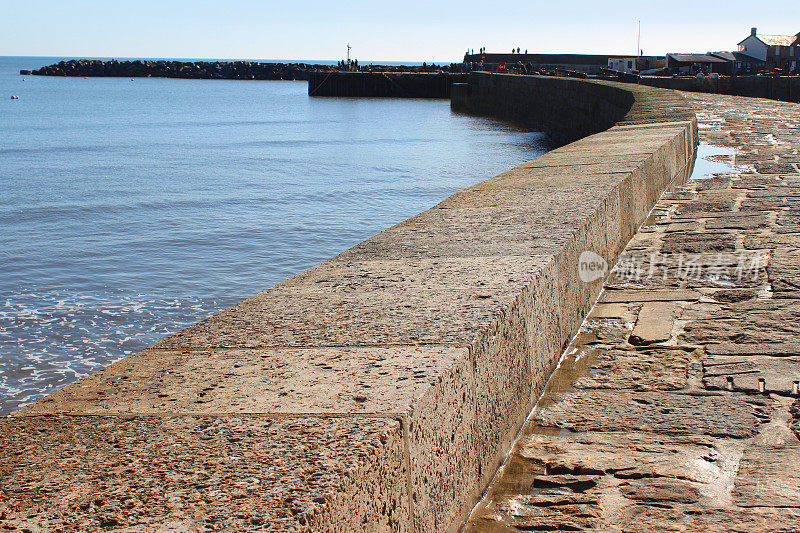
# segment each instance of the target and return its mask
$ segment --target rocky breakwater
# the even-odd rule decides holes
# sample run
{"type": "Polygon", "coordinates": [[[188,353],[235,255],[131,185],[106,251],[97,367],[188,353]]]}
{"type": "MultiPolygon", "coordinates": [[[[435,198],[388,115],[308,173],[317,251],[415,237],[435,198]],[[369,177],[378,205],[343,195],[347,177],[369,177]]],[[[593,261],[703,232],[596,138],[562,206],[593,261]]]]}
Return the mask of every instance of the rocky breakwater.
{"type": "MultiPolygon", "coordinates": [[[[21,70],[20,75],[88,77],[149,77],[199,79],[272,80],[308,80],[311,72],[328,72],[339,71],[341,67],[334,65],[303,63],[276,63],[245,61],[198,61],[192,62],[165,60],[136,60],[120,61],[115,59],[106,61],[85,59],[74,59],[42,67],[33,71],[21,70]]],[[[379,65],[370,65],[358,68],[372,72],[437,72],[443,69],[435,65],[424,64],[423,66],[379,65]]]]}
{"type": "Polygon", "coordinates": [[[265,63],[246,61],[206,61],[190,62],[159,60],[104,61],[98,60],[79,59],[59,62],[30,72],[31,75],[53,76],[94,77],[150,77],[200,79],[281,80],[306,80],[311,70],[336,70],[333,66],[298,63],[265,63]]]}

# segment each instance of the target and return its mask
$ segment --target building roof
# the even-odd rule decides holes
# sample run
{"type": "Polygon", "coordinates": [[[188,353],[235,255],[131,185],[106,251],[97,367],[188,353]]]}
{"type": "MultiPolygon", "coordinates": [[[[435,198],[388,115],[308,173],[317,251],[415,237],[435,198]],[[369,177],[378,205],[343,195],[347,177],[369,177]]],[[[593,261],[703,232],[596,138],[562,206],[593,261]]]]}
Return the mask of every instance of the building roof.
{"type": "Polygon", "coordinates": [[[674,61],[684,63],[724,63],[728,60],[709,54],[694,54],[672,53],[666,55],[674,60],[674,61]]]}
{"type": "Polygon", "coordinates": [[[781,46],[790,46],[796,41],[797,37],[796,35],[785,36],[783,35],[756,35],[761,41],[770,46],[780,45],[781,46]]]}
{"type": "Polygon", "coordinates": [[[754,37],[768,46],[773,46],[777,45],[784,46],[790,46],[796,43],[798,39],[798,35],[750,35],[737,44],[741,44],[750,37],[754,37]]]}
{"type": "Polygon", "coordinates": [[[741,52],[712,52],[708,55],[712,55],[728,61],[751,62],[764,63],[764,61],[760,59],[750,56],[741,52]]]}

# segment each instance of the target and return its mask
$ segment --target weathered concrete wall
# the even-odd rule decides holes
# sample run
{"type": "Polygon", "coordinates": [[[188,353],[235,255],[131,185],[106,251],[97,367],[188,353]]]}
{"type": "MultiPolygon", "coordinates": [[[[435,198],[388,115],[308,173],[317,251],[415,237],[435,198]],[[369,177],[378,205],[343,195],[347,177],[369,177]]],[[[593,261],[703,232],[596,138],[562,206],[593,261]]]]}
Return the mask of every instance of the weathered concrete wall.
{"type": "Polygon", "coordinates": [[[602,279],[587,284],[578,279],[578,257],[588,249],[613,262],[667,184],[690,170],[697,141],[695,118],[681,97],[672,92],[577,80],[478,75],[468,105],[509,119],[507,99],[514,95],[525,122],[541,122],[568,139],[570,123],[577,135],[610,126],[616,113],[622,120],[610,129],[580,140],[453,195],[435,207],[394,226],[334,258],[246,300],[15,413],[0,426],[0,523],[68,530],[141,525],[194,529],[441,532],[457,528],[488,484],[562,352],[600,291],[602,279]],[[594,126],[571,106],[603,121],[594,126]],[[564,98],[563,90],[590,103],[564,98]]]}
{"type": "Polygon", "coordinates": [[[452,90],[451,107],[455,110],[475,114],[488,115],[517,123],[527,127],[544,130],[557,144],[565,144],[608,129],[616,124],[660,123],[686,119],[690,114],[680,97],[663,91],[655,91],[634,85],[599,81],[577,81],[571,78],[558,78],[542,76],[492,75],[485,73],[472,73],[466,83],[455,84],[452,90]]]}
{"type": "Polygon", "coordinates": [[[433,73],[396,73],[374,72],[312,72],[309,76],[308,92],[309,96],[358,97],[434,98],[449,98],[452,83],[466,81],[467,74],[433,73]]]}
{"type": "Polygon", "coordinates": [[[607,129],[623,119],[634,103],[635,97],[631,91],[617,86],[600,84],[576,83],[567,78],[534,77],[510,75],[500,76],[491,76],[484,73],[471,74],[468,84],[458,85],[453,92],[451,102],[452,109],[474,114],[482,114],[504,119],[532,128],[545,130],[551,138],[561,145],[607,129]]]}
{"type": "Polygon", "coordinates": [[[800,102],[800,76],[738,76],[737,77],[707,78],[701,79],[684,77],[680,78],[648,77],[641,78],[640,84],[656,87],[687,91],[724,94],[738,96],[765,98],[794,102],[800,102]]]}

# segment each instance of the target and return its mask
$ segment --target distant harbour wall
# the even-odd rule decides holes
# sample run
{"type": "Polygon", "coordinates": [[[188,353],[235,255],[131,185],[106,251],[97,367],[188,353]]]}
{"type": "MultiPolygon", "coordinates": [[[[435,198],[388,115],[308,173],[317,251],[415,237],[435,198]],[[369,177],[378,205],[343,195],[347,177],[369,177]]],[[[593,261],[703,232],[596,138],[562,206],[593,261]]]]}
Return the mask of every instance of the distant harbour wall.
{"type": "Polygon", "coordinates": [[[468,80],[468,74],[434,73],[399,73],[325,72],[312,72],[309,76],[308,92],[309,96],[356,97],[434,98],[446,99],[450,97],[450,88],[453,83],[464,82],[468,80]]]}
{"type": "Polygon", "coordinates": [[[630,111],[636,100],[635,94],[629,90],[621,89],[619,84],[595,83],[576,83],[573,79],[552,77],[501,75],[494,76],[475,72],[466,83],[456,85],[452,90],[451,106],[454,110],[504,119],[530,128],[544,130],[557,144],[562,145],[608,129],[623,119],[630,111]]]}
{"type": "Polygon", "coordinates": [[[707,76],[703,78],[689,77],[642,77],[639,82],[641,85],[685,91],[724,94],[736,96],[763,98],[793,102],[800,102],[800,76],[757,76],[728,76],[713,78],[707,76]]]}
{"type": "Polygon", "coordinates": [[[563,352],[602,289],[602,276],[582,276],[585,251],[610,268],[667,185],[690,174],[697,147],[697,126],[691,106],[674,91],[608,82],[477,73],[452,86],[452,108],[547,129],[560,146],[542,156],[454,194],[437,205],[374,236],[339,255],[52,394],[0,421],[0,473],[3,477],[0,523],[33,530],[125,528],[205,530],[457,532],[495,473],[563,352]]]}
{"type": "MultiPolygon", "coordinates": [[[[599,74],[602,69],[608,68],[609,59],[631,58],[633,56],[617,55],[575,54],[500,53],[466,54],[463,62],[484,66],[481,70],[496,71],[499,63],[506,63],[508,67],[521,63],[526,65],[530,68],[541,71],[547,70],[562,69],[592,74],[599,74]]],[[[665,56],[640,56],[637,60],[640,70],[661,68],[665,66],[665,56]]]]}

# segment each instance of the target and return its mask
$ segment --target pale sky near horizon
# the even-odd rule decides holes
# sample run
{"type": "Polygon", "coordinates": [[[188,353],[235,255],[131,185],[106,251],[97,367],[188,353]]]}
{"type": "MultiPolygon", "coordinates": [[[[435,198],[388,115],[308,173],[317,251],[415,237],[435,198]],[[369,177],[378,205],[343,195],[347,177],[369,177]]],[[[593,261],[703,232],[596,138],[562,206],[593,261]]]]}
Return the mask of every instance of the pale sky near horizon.
{"type": "Polygon", "coordinates": [[[459,62],[466,50],[485,46],[489,52],[506,52],[517,46],[532,53],[565,53],[636,54],[637,21],[641,20],[641,47],[645,55],[662,55],[667,52],[697,52],[735,50],[737,43],[748,35],[753,25],[763,34],[795,34],[800,32],[800,3],[795,0],[773,0],[762,4],[740,1],[672,1],[629,0],[548,2],[513,0],[495,3],[471,0],[443,3],[414,0],[390,2],[360,0],[341,2],[313,0],[286,2],[243,0],[212,2],[180,0],[111,0],[0,0],[0,55],[91,57],[167,57],[334,60],[344,58],[346,42],[352,43],[352,57],[362,60],[459,62]]]}

